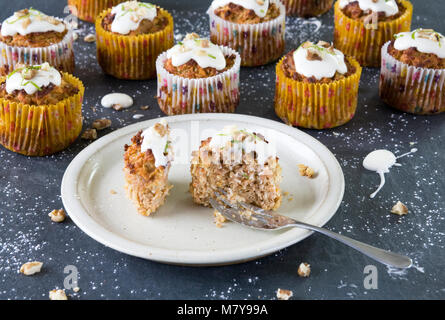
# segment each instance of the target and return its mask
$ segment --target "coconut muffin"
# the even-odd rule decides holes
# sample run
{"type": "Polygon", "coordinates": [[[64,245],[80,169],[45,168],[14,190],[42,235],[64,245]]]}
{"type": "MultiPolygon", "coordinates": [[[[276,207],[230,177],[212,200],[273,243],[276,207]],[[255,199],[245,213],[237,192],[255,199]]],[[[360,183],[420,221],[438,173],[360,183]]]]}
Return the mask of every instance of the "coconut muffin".
{"type": "Polygon", "coordinates": [[[404,32],[395,35],[393,40],[386,43],[382,48],[382,60],[379,90],[381,99],[391,106],[402,111],[418,114],[437,114],[445,111],[445,39],[443,35],[431,29],[417,29],[410,32],[404,32]]]}
{"type": "Polygon", "coordinates": [[[267,64],[279,58],[284,51],[285,15],[286,10],[283,4],[278,0],[213,0],[207,12],[210,19],[210,38],[213,43],[230,47],[240,53],[242,66],[258,66],[267,64]]]}
{"type": "Polygon", "coordinates": [[[380,66],[381,59],[380,50],[383,44],[391,39],[394,34],[401,32],[410,30],[412,15],[412,6],[410,2],[406,0],[339,0],[335,3],[334,10],[334,46],[346,54],[354,57],[362,66],[375,67],[380,66]]]}
{"type": "Polygon", "coordinates": [[[159,56],[156,64],[158,75],[158,93],[157,100],[162,111],[168,115],[208,112],[234,112],[239,102],[239,75],[241,59],[238,53],[230,48],[216,45],[194,33],[186,35],[184,39],[171,49],[159,56]]]}
{"type": "Polygon", "coordinates": [[[168,175],[171,164],[173,160],[173,153],[170,135],[170,128],[165,120],[162,120],[153,126],[143,131],[139,131],[131,140],[131,145],[125,145],[124,161],[125,165],[124,169],[125,175],[127,196],[131,199],[136,206],[139,213],[143,215],[148,216],[156,211],[164,202],[172,186],[168,182],[168,175]]]}
{"type": "Polygon", "coordinates": [[[14,69],[16,64],[40,64],[46,61],[59,70],[72,73],[74,69],[73,36],[67,25],[62,20],[46,15],[40,11],[31,8],[18,11],[3,21],[0,27],[0,75],[5,76],[14,69]]]}
{"type": "Polygon", "coordinates": [[[358,88],[362,69],[356,60],[343,54],[340,50],[335,49],[332,44],[320,40],[317,44],[307,41],[295,50],[288,53],[281,59],[276,68],[275,112],[286,124],[308,128],[322,129],[335,127],[346,123],[354,116],[357,104],[358,88]]]}
{"type": "Polygon", "coordinates": [[[103,11],[125,1],[126,0],[68,0],[68,3],[71,13],[78,17],[80,19],[89,22],[94,22],[97,15],[103,11]]]}
{"type": "Polygon", "coordinates": [[[327,12],[332,7],[334,0],[284,0],[282,1],[286,8],[286,14],[292,16],[297,16],[305,18],[311,17],[318,16],[327,12]]]}
{"type": "Polygon", "coordinates": [[[278,162],[278,158],[266,139],[261,134],[231,126],[227,126],[215,135],[201,142],[200,148],[192,153],[191,169],[192,181],[190,185],[190,191],[195,203],[210,207],[209,199],[214,197],[214,192],[221,188],[227,193],[226,198],[230,201],[240,200],[260,207],[264,209],[277,209],[281,203],[281,194],[279,185],[281,180],[281,168],[278,162]]]}
{"type": "Polygon", "coordinates": [[[97,57],[99,64],[105,73],[121,79],[150,79],[156,77],[156,70],[155,63],[159,54],[173,46],[173,20],[171,16],[167,11],[152,4],[144,2],[132,1],[126,1],[110,9],[104,11],[96,18],[97,52],[97,57]]]}
{"type": "Polygon", "coordinates": [[[82,126],[82,113],[81,109],[84,91],[83,85],[77,78],[65,73],[61,73],[47,63],[29,66],[17,64],[16,69],[7,76],[0,79],[0,143],[12,151],[32,156],[42,156],[52,154],[65,148],[73,142],[79,136],[82,126]]]}

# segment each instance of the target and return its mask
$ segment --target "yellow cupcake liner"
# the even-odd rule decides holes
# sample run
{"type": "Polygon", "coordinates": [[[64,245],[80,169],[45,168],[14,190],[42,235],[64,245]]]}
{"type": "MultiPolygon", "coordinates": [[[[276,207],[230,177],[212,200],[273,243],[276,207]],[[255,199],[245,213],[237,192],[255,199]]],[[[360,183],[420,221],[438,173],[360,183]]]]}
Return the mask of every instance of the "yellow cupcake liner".
{"type": "Polygon", "coordinates": [[[388,48],[390,41],[382,47],[382,58],[379,91],[380,96],[383,101],[389,105],[399,110],[415,114],[438,114],[445,111],[445,69],[430,69],[411,66],[396,59],[388,53],[388,48]]]}
{"type": "Polygon", "coordinates": [[[118,4],[128,0],[68,0],[68,5],[72,14],[76,15],[80,19],[85,21],[94,23],[95,19],[101,12],[118,4]]]}
{"type": "Polygon", "coordinates": [[[156,65],[158,75],[157,80],[157,99],[160,107],[163,112],[168,115],[172,115],[196,113],[227,113],[234,112],[239,102],[239,80],[241,60],[240,55],[233,49],[226,47],[221,47],[222,51],[225,56],[236,55],[235,64],[228,70],[220,74],[208,78],[190,79],[171,74],[163,67],[167,58],[167,52],[165,52],[158,57],[156,65]]]}
{"type": "Polygon", "coordinates": [[[266,64],[276,60],[282,55],[285,45],[285,6],[278,0],[271,0],[270,3],[275,3],[280,9],[280,15],[275,19],[267,22],[256,24],[238,24],[227,21],[215,15],[213,10],[209,9],[207,13],[210,19],[210,38],[212,42],[220,45],[229,47],[239,52],[241,56],[241,66],[258,66],[266,64]]]}
{"type": "Polygon", "coordinates": [[[120,79],[129,79],[136,80],[156,78],[156,60],[159,55],[173,46],[174,41],[173,36],[173,17],[165,10],[158,7],[159,13],[168,19],[168,24],[164,29],[156,33],[133,36],[128,36],[116,34],[105,30],[102,26],[102,20],[111,10],[111,8],[101,13],[96,20],[96,38],[97,56],[98,62],[104,72],[120,79]]]}
{"type": "Polygon", "coordinates": [[[309,17],[318,16],[323,14],[327,12],[332,6],[334,0],[321,0],[317,1],[309,0],[282,0],[282,1],[286,8],[286,14],[290,16],[309,17]]]}
{"type": "Polygon", "coordinates": [[[362,66],[373,67],[379,67],[381,62],[381,47],[388,41],[392,39],[394,34],[410,30],[413,10],[412,4],[408,1],[402,0],[400,2],[406,10],[400,17],[391,21],[386,21],[378,22],[377,29],[373,29],[372,26],[365,25],[363,21],[352,19],[345,15],[341,9],[338,0],[334,6],[334,46],[347,55],[354,57],[362,66]]]}
{"type": "Polygon", "coordinates": [[[74,72],[75,63],[73,47],[73,33],[70,29],[63,39],[58,43],[45,47],[24,47],[10,46],[0,41],[0,76],[5,76],[15,69],[15,65],[19,63],[23,64],[32,65],[40,64],[47,62],[52,66],[60,71],[70,73],[74,72]]]}
{"type": "MultiPolygon", "coordinates": [[[[76,140],[82,129],[82,104],[84,93],[84,86],[80,80],[66,73],[62,73],[64,79],[79,89],[78,93],[53,105],[41,105],[39,106],[27,105],[0,98],[0,143],[9,150],[22,154],[30,156],[42,156],[51,154],[64,149],[76,140]]],[[[0,79],[0,83],[6,80],[4,77],[0,79]]]]}
{"type": "Polygon", "coordinates": [[[331,128],[342,125],[352,119],[356,111],[359,83],[362,69],[357,61],[352,58],[348,57],[348,61],[356,70],[354,73],[340,80],[333,81],[329,83],[310,83],[299,81],[286,77],[282,69],[284,58],[282,58],[276,67],[276,88],[274,104],[276,114],[287,124],[306,128],[321,129],[331,128]]]}

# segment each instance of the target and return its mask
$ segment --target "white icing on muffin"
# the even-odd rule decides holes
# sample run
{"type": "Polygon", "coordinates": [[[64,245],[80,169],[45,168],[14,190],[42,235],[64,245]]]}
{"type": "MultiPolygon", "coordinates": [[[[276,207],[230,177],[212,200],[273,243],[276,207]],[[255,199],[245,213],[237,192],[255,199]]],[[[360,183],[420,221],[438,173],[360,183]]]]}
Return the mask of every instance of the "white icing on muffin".
{"type": "Polygon", "coordinates": [[[358,1],[360,9],[364,11],[369,10],[373,12],[384,12],[386,16],[391,16],[397,14],[399,11],[398,6],[395,0],[340,0],[339,3],[340,8],[342,9],[352,2],[358,1]]]}
{"type": "Polygon", "coordinates": [[[117,33],[123,34],[127,34],[137,29],[139,26],[142,20],[146,19],[152,21],[157,15],[157,9],[155,5],[149,3],[134,1],[128,1],[120,4],[112,8],[111,13],[115,15],[114,19],[111,25],[111,31],[117,33]]]}
{"type": "Polygon", "coordinates": [[[150,149],[155,159],[155,166],[157,167],[162,166],[167,167],[172,159],[172,152],[170,152],[172,149],[171,142],[169,139],[168,128],[167,130],[168,125],[165,119],[162,119],[160,122],[149,128],[143,131],[142,135],[143,139],[141,146],[141,153],[145,152],[150,149]],[[164,135],[161,135],[159,131],[155,129],[160,125],[163,126],[166,132],[164,135]]]}
{"type": "Polygon", "coordinates": [[[411,47],[415,47],[419,52],[426,53],[431,53],[442,59],[445,59],[445,39],[443,35],[431,29],[417,29],[410,32],[403,32],[395,35],[394,48],[400,51],[406,50],[411,47]]]}
{"type": "Polygon", "coordinates": [[[266,16],[269,6],[269,0],[214,0],[211,5],[211,10],[215,10],[228,4],[231,3],[241,6],[246,9],[251,10],[253,10],[258,17],[262,18],[266,16]]]}
{"type": "Polygon", "coordinates": [[[30,95],[36,92],[41,90],[41,88],[50,85],[51,83],[58,87],[61,83],[61,73],[47,63],[44,63],[40,65],[18,67],[12,72],[7,76],[6,83],[6,92],[9,94],[16,90],[25,90],[26,93],[30,95]]]}

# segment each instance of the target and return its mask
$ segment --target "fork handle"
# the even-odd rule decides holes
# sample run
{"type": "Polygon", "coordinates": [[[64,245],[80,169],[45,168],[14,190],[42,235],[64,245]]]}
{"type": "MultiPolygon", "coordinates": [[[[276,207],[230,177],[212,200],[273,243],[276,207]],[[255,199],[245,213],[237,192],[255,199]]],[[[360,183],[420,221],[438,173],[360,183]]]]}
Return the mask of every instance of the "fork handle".
{"type": "Polygon", "coordinates": [[[408,257],[375,247],[350,238],[333,232],[326,229],[300,222],[296,222],[288,225],[289,226],[298,227],[318,232],[323,234],[329,237],[337,240],[357,250],[367,256],[379,262],[392,267],[399,268],[409,268],[412,264],[412,260],[408,257]]]}

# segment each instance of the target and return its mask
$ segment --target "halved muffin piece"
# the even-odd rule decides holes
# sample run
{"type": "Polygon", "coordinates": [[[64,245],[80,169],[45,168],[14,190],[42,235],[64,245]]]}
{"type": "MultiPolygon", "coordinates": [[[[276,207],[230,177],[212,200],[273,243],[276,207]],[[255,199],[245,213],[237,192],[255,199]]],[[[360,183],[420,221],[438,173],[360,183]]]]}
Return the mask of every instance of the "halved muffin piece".
{"type": "Polygon", "coordinates": [[[125,152],[124,157],[125,165],[124,169],[126,182],[125,188],[128,196],[135,204],[140,214],[147,216],[156,211],[164,202],[167,195],[172,187],[168,182],[168,175],[171,164],[173,160],[173,152],[171,143],[169,126],[165,120],[162,120],[144,131],[140,131],[131,139],[132,145],[125,145],[125,152]]]}
{"type": "Polygon", "coordinates": [[[209,199],[214,197],[214,192],[220,187],[226,192],[228,200],[232,201],[241,200],[265,209],[277,209],[281,203],[281,194],[279,184],[281,180],[281,169],[274,149],[262,135],[243,129],[239,129],[235,126],[228,126],[212,137],[202,141],[199,149],[192,153],[191,169],[192,181],[190,185],[190,191],[196,203],[206,206],[210,206],[209,199]]]}

